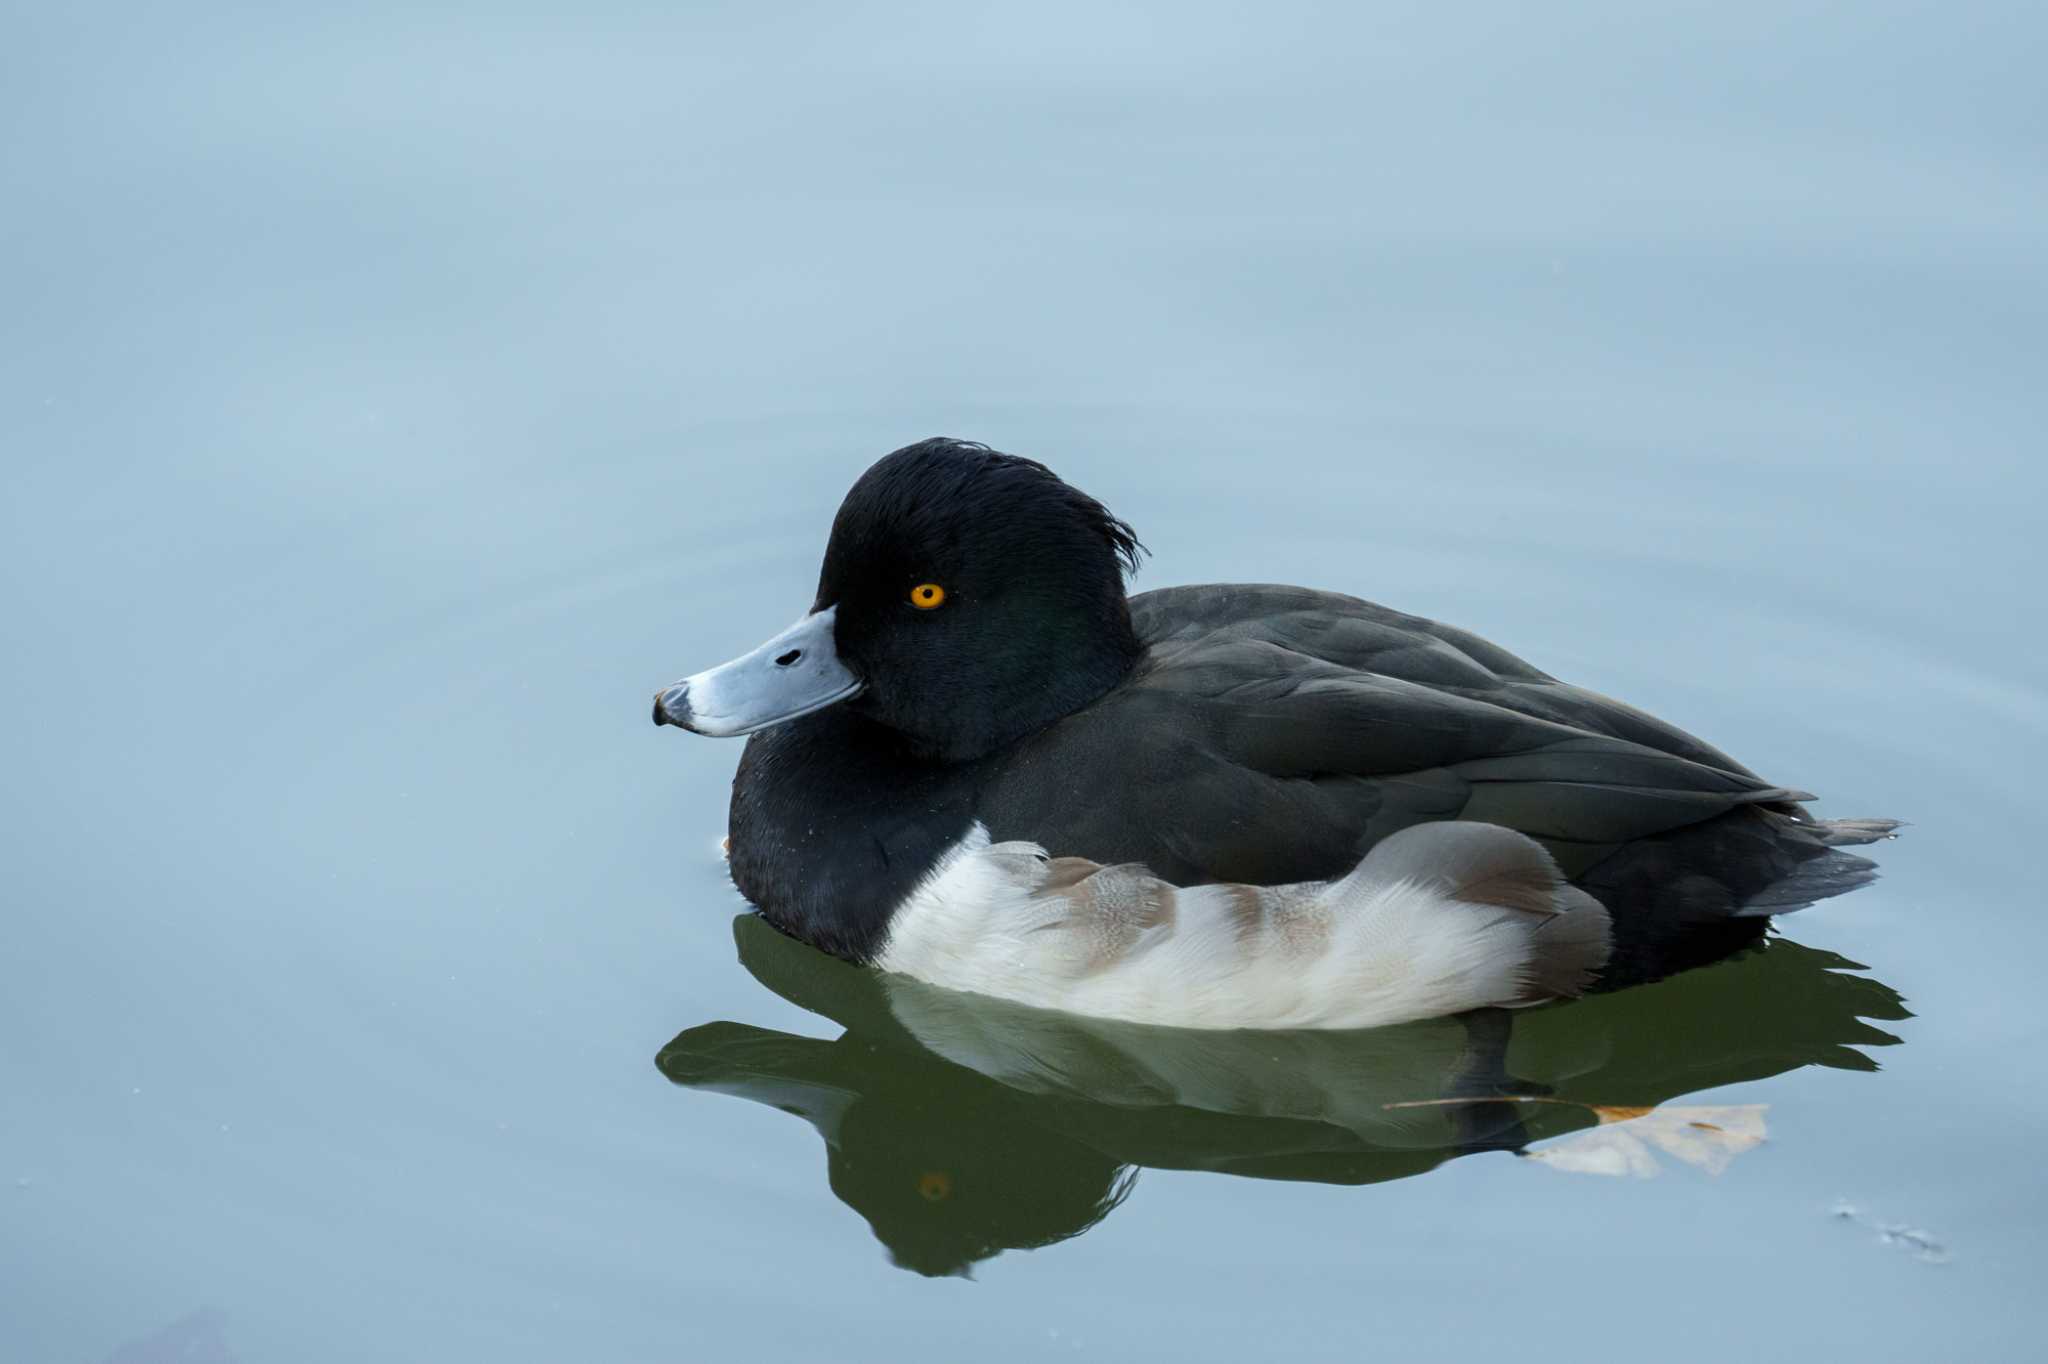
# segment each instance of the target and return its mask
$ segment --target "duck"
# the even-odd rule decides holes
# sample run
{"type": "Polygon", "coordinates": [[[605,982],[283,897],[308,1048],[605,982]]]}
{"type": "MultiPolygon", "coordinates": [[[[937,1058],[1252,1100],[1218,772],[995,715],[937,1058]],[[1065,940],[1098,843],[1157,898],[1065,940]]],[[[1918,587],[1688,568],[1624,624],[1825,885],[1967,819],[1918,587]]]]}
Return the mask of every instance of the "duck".
{"type": "Polygon", "coordinates": [[[971,441],[935,436],[886,454],[855,481],[830,525],[814,601],[795,623],[741,657],[685,677],[654,694],[653,723],[709,737],[748,737],[732,783],[725,848],[733,885],[770,926],[827,954],[945,989],[1126,1023],[1197,1029],[1351,1029],[1545,1002],[1628,986],[1724,957],[1758,941],[1772,917],[1870,882],[1874,864],[1841,849],[1891,836],[1897,821],[1817,819],[1809,792],[1771,783],[1705,742],[1632,706],[1559,680],[1473,633],[1340,593],[1274,584],[1205,584],[1128,593],[1145,549],[1130,524],[1039,462],[971,441]]]}

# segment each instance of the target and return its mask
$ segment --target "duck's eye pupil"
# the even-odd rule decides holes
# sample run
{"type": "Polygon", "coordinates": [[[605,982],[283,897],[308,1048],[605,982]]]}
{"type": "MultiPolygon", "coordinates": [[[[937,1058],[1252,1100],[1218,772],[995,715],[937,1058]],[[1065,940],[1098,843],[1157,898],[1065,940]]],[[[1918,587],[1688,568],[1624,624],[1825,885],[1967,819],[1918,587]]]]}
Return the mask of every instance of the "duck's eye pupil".
{"type": "Polygon", "coordinates": [[[911,604],[921,610],[931,610],[942,604],[946,598],[945,589],[936,583],[924,583],[913,588],[910,594],[911,604]]]}

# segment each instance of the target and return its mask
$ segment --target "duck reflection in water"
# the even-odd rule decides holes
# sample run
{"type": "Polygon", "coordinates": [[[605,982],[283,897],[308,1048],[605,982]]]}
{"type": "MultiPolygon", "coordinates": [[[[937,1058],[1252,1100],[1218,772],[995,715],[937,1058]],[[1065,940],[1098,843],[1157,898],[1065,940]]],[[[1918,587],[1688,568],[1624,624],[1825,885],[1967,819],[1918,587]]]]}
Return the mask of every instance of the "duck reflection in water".
{"type": "Polygon", "coordinates": [[[781,935],[758,917],[734,920],[741,963],[770,990],[846,1029],[831,1041],[717,1021],[683,1031],[659,1052],[658,1067],[677,1085],[741,1096],[804,1118],[824,1137],[831,1190],[866,1219],[897,1265],[929,1275],[961,1274],[1003,1250],[1041,1247],[1086,1232],[1129,1196],[1141,1166],[1353,1185],[1417,1176],[1455,1157],[1488,1151],[1538,1157],[1568,1168],[1646,1174],[1652,1146],[1712,1169],[1762,1137],[1762,1110],[1656,1108],[1689,1093],[1815,1066],[1870,1071],[1878,1067],[1860,1048],[1899,1041],[1870,1022],[1908,1018],[1898,994],[1841,957],[1782,939],[1655,984],[1529,1010],[1494,1010],[1358,1032],[1231,1032],[1180,1030],[1071,1016],[956,992],[851,966],[781,935]]]}

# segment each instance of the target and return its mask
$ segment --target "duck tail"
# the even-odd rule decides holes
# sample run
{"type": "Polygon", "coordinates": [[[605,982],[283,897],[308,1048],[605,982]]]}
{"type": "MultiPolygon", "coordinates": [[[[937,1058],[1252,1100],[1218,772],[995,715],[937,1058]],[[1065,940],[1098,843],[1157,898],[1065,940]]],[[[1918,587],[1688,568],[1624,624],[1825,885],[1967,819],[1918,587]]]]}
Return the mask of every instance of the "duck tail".
{"type": "Polygon", "coordinates": [[[1861,888],[1877,879],[1876,863],[1864,856],[1838,851],[1845,846],[1861,846],[1894,837],[1902,821],[1878,818],[1819,820],[1800,814],[1786,818],[1794,832],[1785,837],[1799,842],[1801,834],[1820,848],[1746,896],[1733,911],[1734,917],[1763,917],[1794,912],[1826,899],[1861,888]]]}
{"type": "Polygon", "coordinates": [[[1879,818],[1816,820],[1807,817],[1797,821],[1809,829],[1818,840],[1830,847],[1863,845],[1896,837],[1896,831],[1905,826],[1903,821],[1879,818]]]}
{"type": "Polygon", "coordinates": [[[1720,958],[1761,938],[1769,917],[1789,913],[1866,886],[1878,878],[1874,861],[1842,849],[1890,838],[1900,822],[1882,819],[1817,820],[1796,809],[1781,811],[1751,807],[1728,812],[1709,821],[1626,844],[1576,878],[1576,884],[1606,907],[1613,919],[1617,951],[1601,984],[1607,990],[1652,979],[1720,958]]]}
{"type": "Polygon", "coordinates": [[[1729,911],[1732,918],[1763,918],[1792,913],[1824,900],[1864,887],[1879,878],[1872,859],[1826,847],[1815,856],[1761,888],[1729,911]]]}

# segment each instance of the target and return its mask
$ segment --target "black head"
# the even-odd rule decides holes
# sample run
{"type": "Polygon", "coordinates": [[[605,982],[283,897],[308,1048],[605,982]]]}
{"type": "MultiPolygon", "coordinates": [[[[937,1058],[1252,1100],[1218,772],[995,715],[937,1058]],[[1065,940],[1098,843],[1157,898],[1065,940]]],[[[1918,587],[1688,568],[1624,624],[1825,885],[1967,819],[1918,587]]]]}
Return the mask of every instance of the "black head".
{"type": "Polygon", "coordinates": [[[838,656],[864,685],[851,707],[905,736],[922,755],[956,762],[985,754],[1086,705],[1122,681],[1139,655],[1123,583],[1142,549],[1129,526],[1039,463],[960,440],[934,438],[900,449],[877,462],[855,483],[838,511],[825,554],[814,612],[835,608],[838,656]]]}
{"type": "Polygon", "coordinates": [[[803,619],[744,656],[675,683],[655,696],[653,720],[716,736],[756,733],[834,707],[834,719],[861,717],[881,727],[871,736],[926,761],[961,762],[989,753],[1091,703],[1124,679],[1139,655],[1123,583],[1142,549],[1128,526],[1040,464],[963,441],[932,438],[879,460],[855,483],[835,518],[814,607],[803,619]]]}

